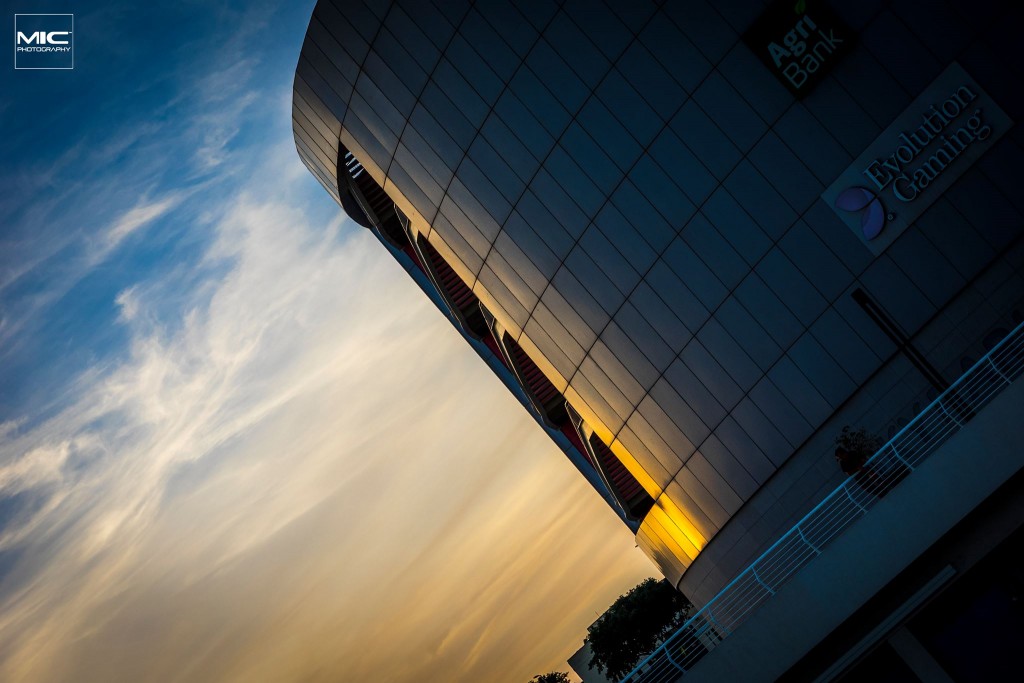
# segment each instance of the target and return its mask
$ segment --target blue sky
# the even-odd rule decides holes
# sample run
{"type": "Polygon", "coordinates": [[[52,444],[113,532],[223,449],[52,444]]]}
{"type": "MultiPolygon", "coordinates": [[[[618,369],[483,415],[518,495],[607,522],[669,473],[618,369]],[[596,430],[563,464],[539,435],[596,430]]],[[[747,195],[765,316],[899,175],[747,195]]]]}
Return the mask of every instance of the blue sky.
{"type": "MultiPolygon", "coordinates": [[[[5,95],[0,103],[3,159],[15,160],[2,168],[5,191],[0,210],[5,229],[0,275],[0,295],[4,313],[0,323],[0,357],[14,373],[0,408],[0,418],[9,417],[13,406],[46,399],[38,373],[42,368],[54,381],[115,353],[126,342],[114,296],[144,273],[170,269],[205,248],[201,232],[187,229],[193,221],[213,218],[204,212],[217,205],[216,198],[237,189],[245,179],[243,167],[259,163],[260,139],[282,140],[288,122],[280,114],[286,102],[268,102],[265,95],[285,93],[292,77],[295,58],[311,3],[270,4],[185,2],[141,10],[137,3],[107,3],[77,15],[76,48],[77,68],[73,71],[5,71],[5,95]]],[[[333,210],[309,183],[302,183],[310,208],[317,208],[324,223],[333,210]]],[[[31,3],[30,11],[78,9],[57,4],[31,3]]]]}
{"type": "Polygon", "coordinates": [[[0,67],[0,488],[0,680],[174,680],[519,681],[564,664],[598,611],[654,570],[620,522],[370,234],[348,222],[297,159],[290,130],[290,81],[313,2],[21,2],[3,4],[9,19],[16,12],[75,12],[75,70],[21,71],[0,67]]]}

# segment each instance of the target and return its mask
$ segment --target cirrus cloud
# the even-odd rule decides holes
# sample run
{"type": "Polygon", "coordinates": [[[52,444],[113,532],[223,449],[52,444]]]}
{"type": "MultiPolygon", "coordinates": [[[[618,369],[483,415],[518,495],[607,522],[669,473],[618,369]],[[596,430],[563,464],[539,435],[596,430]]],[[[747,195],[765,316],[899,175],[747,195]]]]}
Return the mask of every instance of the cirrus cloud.
{"type": "MultiPolygon", "coordinates": [[[[598,610],[653,570],[620,522],[372,235],[343,219],[295,156],[289,122],[291,64],[271,69],[252,54],[240,62],[237,39],[194,70],[209,70],[209,79],[167,97],[183,126],[128,125],[72,154],[95,161],[96,174],[62,185],[58,176],[74,164],[57,158],[33,181],[26,205],[7,212],[29,235],[37,224],[53,231],[16,242],[23,258],[0,267],[0,296],[15,304],[0,320],[0,359],[24,357],[9,349],[46,349],[38,364],[19,376],[39,389],[0,413],[0,679],[25,681],[474,681],[517,682],[564,663],[598,610]],[[72,367],[60,364],[99,317],[53,313],[85,284],[97,292],[116,339],[72,367]],[[171,176],[152,163],[169,149],[186,162],[171,176]]],[[[270,45],[267,11],[259,7],[242,31],[246,45],[270,45]]],[[[293,21],[290,51],[295,52],[305,21],[293,21]]]]}

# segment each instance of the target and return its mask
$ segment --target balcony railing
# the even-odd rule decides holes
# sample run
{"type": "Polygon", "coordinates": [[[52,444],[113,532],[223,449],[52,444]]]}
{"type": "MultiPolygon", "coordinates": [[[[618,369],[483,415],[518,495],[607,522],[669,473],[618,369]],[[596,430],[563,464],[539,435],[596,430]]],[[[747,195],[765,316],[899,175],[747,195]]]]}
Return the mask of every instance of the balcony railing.
{"type": "Polygon", "coordinates": [[[1019,378],[1024,370],[1024,327],[1021,323],[873,455],[857,475],[849,478],[832,492],[623,679],[621,683],[668,683],[685,678],[686,672],[739,626],[793,576],[822,552],[825,546],[864,515],[873,505],[965,425],[974,415],[1006,387],[1019,378]]]}

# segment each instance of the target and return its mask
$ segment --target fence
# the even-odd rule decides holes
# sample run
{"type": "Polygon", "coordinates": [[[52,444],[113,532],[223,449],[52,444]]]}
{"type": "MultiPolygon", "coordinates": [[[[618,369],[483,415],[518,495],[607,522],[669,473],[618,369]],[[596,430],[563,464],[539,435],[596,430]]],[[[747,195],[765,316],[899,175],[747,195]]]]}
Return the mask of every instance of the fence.
{"type": "Polygon", "coordinates": [[[669,683],[685,677],[685,673],[742,623],[758,607],[766,601],[791,577],[818,555],[828,543],[865,514],[877,500],[887,493],[952,436],[999,392],[1019,377],[1024,369],[1024,326],[1022,322],[874,454],[857,474],[849,478],[833,491],[623,679],[621,683],[669,683]]]}

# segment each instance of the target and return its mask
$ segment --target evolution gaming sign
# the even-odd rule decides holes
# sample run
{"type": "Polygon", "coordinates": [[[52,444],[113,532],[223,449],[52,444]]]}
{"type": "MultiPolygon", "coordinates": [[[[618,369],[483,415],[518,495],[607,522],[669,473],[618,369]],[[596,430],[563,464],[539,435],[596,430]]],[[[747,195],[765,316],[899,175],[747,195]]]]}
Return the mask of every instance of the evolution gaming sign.
{"type": "Polygon", "coordinates": [[[883,132],[823,194],[823,198],[874,254],[879,255],[962,174],[1012,126],[1013,122],[958,64],[953,63],[883,132]]]}

